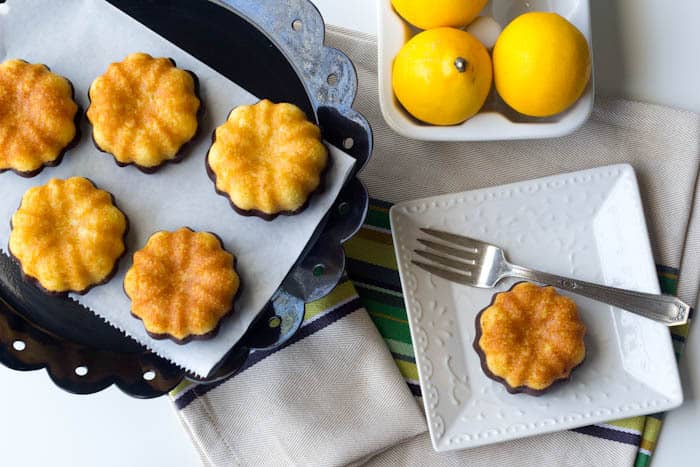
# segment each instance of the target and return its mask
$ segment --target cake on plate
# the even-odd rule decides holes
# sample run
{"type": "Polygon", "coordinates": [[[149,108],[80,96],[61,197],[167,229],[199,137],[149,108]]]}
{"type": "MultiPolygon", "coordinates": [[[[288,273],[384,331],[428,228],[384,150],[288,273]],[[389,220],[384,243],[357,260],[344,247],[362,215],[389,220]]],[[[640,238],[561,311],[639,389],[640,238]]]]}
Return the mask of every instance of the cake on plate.
{"type": "Polygon", "coordinates": [[[586,352],[584,340],[586,328],[580,319],[575,302],[569,298],[557,293],[553,287],[541,287],[531,283],[524,282],[515,285],[511,290],[496,294],[491,305],[477,315],[476,322],[477,329],[474,347],[480,357],[482,369],[487,376],[505,385],[507,390],[512,393],[542,394],[556,382],[568,379],[572,371],[583,362],[586,352]]]}

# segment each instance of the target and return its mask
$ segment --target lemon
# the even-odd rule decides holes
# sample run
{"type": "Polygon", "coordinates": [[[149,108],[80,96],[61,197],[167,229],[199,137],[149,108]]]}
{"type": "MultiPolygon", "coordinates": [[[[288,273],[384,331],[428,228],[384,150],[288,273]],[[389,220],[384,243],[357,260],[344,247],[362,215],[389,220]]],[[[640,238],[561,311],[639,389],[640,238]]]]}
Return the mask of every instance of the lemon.
{"type": "Polygon", "coordinates": [[[446,26],[457,27],[461,27],[470,23],[484,7],[488,0],[392,0],[392,4],[397,13],[407,21],[420,29],[428,29],[446,26]]]}
{"type": "Polygon", "coordinates": [[[433,125],[451,125],[460,123],[477,113],[483,105],[490,90],[492,79],[492,66],[490,57],[484,46],[472,35],[464,31],[451,28],[437,28],[419,33],[406,43],[396,57],[393,65],[392,84],[396,97],[406,110],[417,119],[433,125]]]}
{"type": "Polygon", "coordinates": [[[591,75],[591,57],[588,44],[582,33],[566,19],[554,13],[540,12],[534,12],[521,15],[512,21],[503,31],[496,42],[493,52],[494,78],[497,92],[506,103],[515,110],[526,115],[540,117],[552,116],[561,112],[573,105],[583,93],[591,75]]]}

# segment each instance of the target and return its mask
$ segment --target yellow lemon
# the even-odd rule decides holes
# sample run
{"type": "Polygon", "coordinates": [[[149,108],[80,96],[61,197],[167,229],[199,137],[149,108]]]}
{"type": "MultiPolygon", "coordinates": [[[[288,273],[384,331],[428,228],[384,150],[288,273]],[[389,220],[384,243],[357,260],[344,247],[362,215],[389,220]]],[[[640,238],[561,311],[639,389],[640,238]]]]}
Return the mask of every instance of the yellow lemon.
{"type": "Polygon", "coordinates": [[[446,26],[457,27],[461,27],[470,23],[484,7],[488,0],[392,0],[392,4],[397,13],[410,23],[421,29],[428,29],[446,26]]]}
{"type": "Polygon", "coordinates": [[[460,123],[477,113],[483,105],[490,90],[492,79],[492,66],[490,57],[484,46],[472,35],[464,31],[451,28],[436,28],[418,34],[405,44],[396,57],[393,66],[392,83],[395,95],[399,101],[409,113],[419,120],[436,125],[451,125],[460,123]]]}
{"type": "Polygon", "coordinates": [[[496,90],[503,100],[516,111],[529,116],[544,117],[554,115],[563,111],[575,103],[583,93],[591,75],[591,57],[588,44],[582,33],[566,19],[554,13],[540,12],[534,12],[521,15],[515,19],[503,30],[494,47],[493,54],[494,75],[496,90]]]}

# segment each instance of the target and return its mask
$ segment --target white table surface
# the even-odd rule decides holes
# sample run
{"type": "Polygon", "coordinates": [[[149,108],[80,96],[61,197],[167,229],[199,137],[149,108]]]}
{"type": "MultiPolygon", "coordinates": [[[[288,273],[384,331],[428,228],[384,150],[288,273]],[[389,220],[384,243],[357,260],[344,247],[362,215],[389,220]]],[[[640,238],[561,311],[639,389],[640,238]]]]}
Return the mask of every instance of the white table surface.
{"type": "MultiPolygon", "coordinates": [[[[201,465],[167,398],[145,401],[130,399],[114,388],[89,396],[70,395],[55,387],[43,371],[24,373],[12,371],[0,366],[0,453],[3,466],[102,467],[116,466],[183,467],[201,465]]],[[[594,51],[599,92],[683,108],[700,112],[700,62],[696,53],[700,46],[700,29],[696,26],[700,15],[700,0],[591,0],[593,15],[594,51]]],[[[682,364],[686,403],[667,417],[654,459],[654,466],[697,465],[700,448],[696,438],[700,420],[700,339],[690,339],[682,364]]],[[[375,15],[375,0],[315,0],[328,23],[372,33],[376,32],[375,15]]]]}

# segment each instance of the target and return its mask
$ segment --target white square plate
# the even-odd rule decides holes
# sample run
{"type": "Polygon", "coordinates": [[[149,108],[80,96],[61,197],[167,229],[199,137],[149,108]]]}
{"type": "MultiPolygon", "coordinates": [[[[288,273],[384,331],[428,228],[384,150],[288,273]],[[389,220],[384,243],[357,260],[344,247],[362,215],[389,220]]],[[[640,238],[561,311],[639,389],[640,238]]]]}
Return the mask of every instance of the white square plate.
{"type": "MultiPolygon", "coordinates": [[[[478,141],[559,137],[573,132],[587,120],[592,110],[594,98],[594,82],[593,75],[583,95],[572,107],[558,115],[547,118],[535,118],[523,116],[513,111],[493,92],[479,113],[462,124],[451,126],[433,126],[422,123],[410,116],[396,100],[392,87],[392,69],[394,58],[401,48],[418,30],[411,27],[392,9],[391,0],[377,0],[378,24],[378,65],[379,99],[383,115],[390,127],[403,136],[423,140],[448,141],[478,141]]],[[[529,11],[553,11],[568,19],[584,34],[590,46],[592,42],[589,0],[490,0],[479,15],[493,18],[503,28],[514,18],[529,11]]]]}
{"type": "Polygon", "coordinates": [[[652,293],[660,293],[635,173],[630,165],[616,165],[497,187],[395,204],[389,213],[432,444],[437,451],[461,449],[670,409],[682,404],[682,391],[669,331],[663,325],[588,299],[573,295],[588,330],[586,338],[587,355],[584,364],[572,373],[571,379],[541,396],[508,393],[502,385],[484,376],[472,344],[475,333],[475,315],[490,304],[493,294],[509,289],[516,281],[508,279],[492,290],[454,284],[429,274],[410,263],[414,250],[421,247],[416,238],[425,237],[418,229],[430,227],[477,238],[503,247],[508,258],[517,264],[585,280],[652,293]]]}

